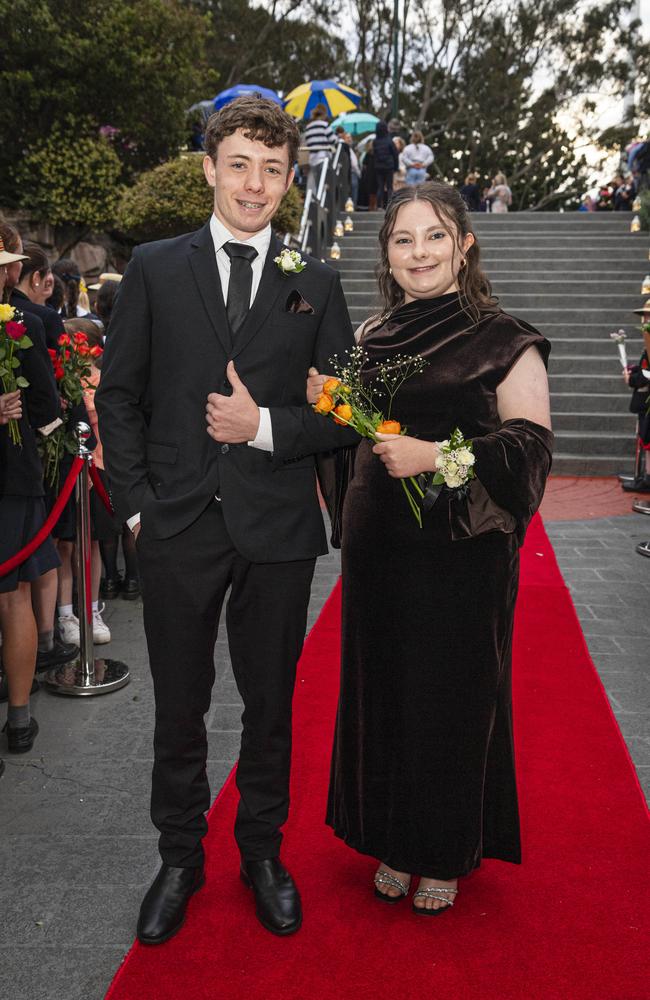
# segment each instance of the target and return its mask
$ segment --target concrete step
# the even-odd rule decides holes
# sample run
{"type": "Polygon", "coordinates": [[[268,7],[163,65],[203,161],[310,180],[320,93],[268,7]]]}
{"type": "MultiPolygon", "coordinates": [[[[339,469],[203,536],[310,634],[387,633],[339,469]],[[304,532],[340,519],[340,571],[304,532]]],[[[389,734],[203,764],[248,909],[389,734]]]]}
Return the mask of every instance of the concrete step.
{"type": "MultiPolygon", "coordinates": [[[[585,374],[579,373],[553,372],[549,374],[549,383],[551,392],[573,392],[577,394],[606,393],[620,394],[622,386],[626,388],[619,369],[618,373],[614,367],[612,374],[606,373],[595,373],[585,374]]],[[[629,392],[625,393],[629,403],[629,392]]]]}
{"type": "MultiPolygon", "coordinates": [[[[553,357],[558,358],[571,357],[576,355],[592,357],[597,356],[604,358],[606,353],[608,363],[618,362],[618,353],[615,345],[610,339],[607,333],[599,337],[586,336],[582,338],[577,336],[567,337],[550,336],[548,331],[544,331],[545,335],[551,340],[553,357]]],[[[639,339],[627,339],[626,344],[627,352],[630,363],[635,362],[642,352],[643,346],[643,340],[639,339]]],[[[593,328],[587,328],[587,333],[593,332],[593,328]]]]}
{"type": "MultiPolygon", "coordinates": [[[[613,352],[606,355],[600,354],[590,356],[582,354],[569,355],[557,353],[552,349],[549,365],[549,374],[568,374],[573,373],[580,375],[600,374],[605,375],[620,373],[621,369],[617,352],[613,352]]],[[[623,376],[619,374],[624,386],[623,376]]]]}
{"type": "Polygon", "coordinates": [[[630,474],[633,466],[634,454],[633,450],[624,456],[620,456],[617,454],[593,456],[582,453],[569,453],[556,451],[553,457],[552,474],[556,475],[579,476],[615,476],[621,473],[630,474]]]}
{"type": "Polygon", "coordinates": [[[603,432],[583,430],[577,432],[573,431],[554,429],[557,452],[577,454],[584,453],[591,457],[602,456],[613,456],[617,455],[623,458],[634,449],[634,432],[618,431],[603,432]]]}
{"type": "Polygon", "coordinates": [[[629,413],[629,403],[631,393],[627,390],[621,393],[619,385],[618,392],[595,391],[588,393],[581,393],[577,392],[565,382],[559,389],[552,389],[550,394],[551,410],[552,414],[563,413],[578,414],[596,412],[606,414],[619,413],[617,414],[629,413]]]}
{"type": "Polygon", "coordinates": [[[552,421],[554,432],[567,431],[575,433],[586,431],[605,433],[611,432],[621,434],[627,434],[633,445],[636,429],[636,417],[629,412],[601,413],[592,412],[576,413],[553,412],[552,421]]]}

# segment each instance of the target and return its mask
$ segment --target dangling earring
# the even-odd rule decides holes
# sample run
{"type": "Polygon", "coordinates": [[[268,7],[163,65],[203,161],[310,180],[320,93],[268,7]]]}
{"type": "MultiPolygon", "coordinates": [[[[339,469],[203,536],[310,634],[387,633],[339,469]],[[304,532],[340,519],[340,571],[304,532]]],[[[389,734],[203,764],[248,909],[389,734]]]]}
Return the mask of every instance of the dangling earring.
{"type": "Polygon", "coordinates": [[[393,273],[392,268],[389,267],[389,275],[393,276],[392,275],[393,273]]]}
{"type": "Polygon", "coordinates": [[[464,257],[461,259],[460,268],[461,270],[465,268],[467,265],[467,259],[468,258],[464,257]]]}

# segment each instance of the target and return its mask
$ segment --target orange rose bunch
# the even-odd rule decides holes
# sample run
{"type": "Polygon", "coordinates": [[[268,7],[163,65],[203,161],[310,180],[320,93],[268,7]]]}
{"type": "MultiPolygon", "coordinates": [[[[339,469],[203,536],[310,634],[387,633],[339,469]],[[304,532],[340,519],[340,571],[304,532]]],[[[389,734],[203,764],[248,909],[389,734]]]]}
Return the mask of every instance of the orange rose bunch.
{"type": "MultiPolygon", "coordinates": [[[[407,432],[398,421],[390,418],[393,399],[404,381],[420,373],[426,363],[421,357],[398,356],[392,361],[381,364],[374,382],[367,380],[361,373],[368,359],[365,350],[359,345],[349,353],[349,360],[342,366],[336,357],[330,361],[339,377],[328,377],[314,406],[315,412],[324,416],[330,415],[337,425],[352,427],[362,437],[377,441],[377,434],[402,435],[407,432]],[[388,417],[384,417],[380,406],[388,402],[388,417]]],[[[417,500],[425,495],[418,483],[412,476],[408,481],[400,480],[415,518],[422,528],[421,509],[417,500]]]]}

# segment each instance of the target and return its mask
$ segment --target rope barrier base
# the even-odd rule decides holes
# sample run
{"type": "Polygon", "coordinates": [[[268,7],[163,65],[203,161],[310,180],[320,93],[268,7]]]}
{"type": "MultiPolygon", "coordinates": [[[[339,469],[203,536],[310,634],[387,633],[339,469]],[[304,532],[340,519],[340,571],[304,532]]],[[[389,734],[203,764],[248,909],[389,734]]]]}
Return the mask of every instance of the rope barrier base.
{"type": "Polygon", "coordinates": [[[59,667],[54,668],[38,679],[55,693],[74,696],[92,696],[112,692],[128,684],[130,677],[128,667],[120,661],[109,659],[94,659],[94,669],[89,676],[80,657],[59,667]]]}

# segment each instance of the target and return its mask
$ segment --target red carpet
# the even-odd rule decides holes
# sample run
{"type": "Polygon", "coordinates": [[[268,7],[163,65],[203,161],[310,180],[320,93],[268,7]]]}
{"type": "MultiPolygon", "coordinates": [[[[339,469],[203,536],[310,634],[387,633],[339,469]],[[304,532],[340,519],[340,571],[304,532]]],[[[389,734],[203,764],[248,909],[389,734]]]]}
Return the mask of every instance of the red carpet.
{"type": "Polygon", "coordinates": [[[585,645],[575,613],[540,520],[534,520],[524,551],[515,645],[515,705],[524,848],[522,867],[487,860],[479,871],[462,881],[456,909],[432,920],[414,916],[407,902],[390,908],[371,896],[374,862],[347,849],[323,824],[337,684],[340,592],[336,587],[306,643],[295,700],[294,800],[282,854],[301,888],[305,913],[303,929],[295,936],[281,940],[268,934],[254,921],[251,898],[237,878],[238,857],[231,832],[236,798],[232,777],[213,808],[210,821],[207,886],[192,902],[185,927],[175,939],[157,949],[134,945],[107,995],[110,1000],[407,1000],[434,997],[468,1000],[648,1000],[648,963],[647,879],[650,839],[648,816],[632,766],[585,645]]]}

